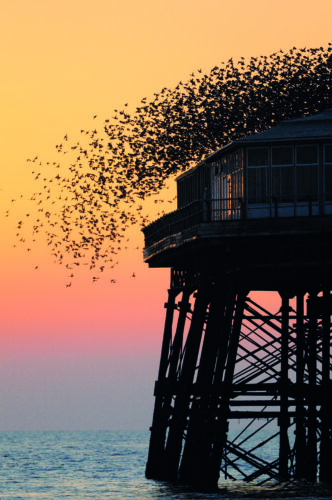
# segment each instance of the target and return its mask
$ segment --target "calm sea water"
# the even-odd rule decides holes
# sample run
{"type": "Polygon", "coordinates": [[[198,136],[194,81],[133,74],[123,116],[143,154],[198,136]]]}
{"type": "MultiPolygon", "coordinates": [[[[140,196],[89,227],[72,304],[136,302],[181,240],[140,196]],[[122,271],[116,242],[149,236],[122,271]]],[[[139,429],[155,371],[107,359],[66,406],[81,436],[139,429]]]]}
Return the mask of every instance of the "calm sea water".
{"type": "Polygon", "coordinates": [[[257,488],[239,483],[220,483],[220,490],[216,493],[195,493],[182,488],[159,482],[146,480],[144,475],[148,446],[149,432],[133,431],[116,432],[110,431],[82,432],[45,432],[0,432],[0,499],[68,499],[152,500],[156,499],[173,500],[194,500],[203,499],[212,500],[232,498],[304,498],[309,499],[332,498],[332,491],[320,486],[311,487],[304,484],[294,486],[284,485],[272,488],[257,488]]]}

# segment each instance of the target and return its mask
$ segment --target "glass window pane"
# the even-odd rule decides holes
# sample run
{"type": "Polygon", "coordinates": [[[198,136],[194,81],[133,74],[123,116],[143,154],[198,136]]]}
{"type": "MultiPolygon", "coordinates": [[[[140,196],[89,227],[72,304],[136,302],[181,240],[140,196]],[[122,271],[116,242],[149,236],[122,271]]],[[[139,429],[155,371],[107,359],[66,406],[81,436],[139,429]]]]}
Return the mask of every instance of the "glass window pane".
{"type": "Polygon", "coordinates": [[[252,168],[248,170],[248,193],[249,203],[268,203],[268,198],[270,193],[269,186],[269,168],[252,168]]]}
{"type": "Polygon", "coordinates": [[[268,148],[250,148],[252,149],[248,149],[248,165],[249,167],[254,166],[268,166],[268,148]]]}
{"type": "Polygon", "coordinates": [[[285,198],[292,198],[294,195],[294,184],[293,171],[293,167],[282,167],[280,168],[281,176],[281,196],[286,202],[285,198]]]}
{"type": "Polygon", "coordinates": [[[273,147],[272,150],[272,165],[292,165],[293,163],[293,148],[288,146],[284,146],[280,147],[273,147]]]}
{"type": "Polygon", "coordinates": [[[309,195],[313,199],[317,199],[318,195],[318,166],[307,166],[297,167],[297,195],[299,200],[303,199],[304,201],[309,195]]]}
{"type": "Polygon", "coordinates": [[[332,144],[328,144],[330,145],[325,145],[325,163],[332,163],[332,144]]]}
{"type": "Polygon", "coordinates": [[[272,169],[272,196],[275,197],[279,198],[280,194],[280,171],[281,169],[276,167],[272,169]]]}
{"type": "Polygon", "coordinates": [[[292,201],[294,194],[294,188],[293,167],[292,166],[288,167],[273,167],[272,172],[272,195],[280,199],[280,201],[292,201]]]}
{"type": "Polygon", "coordinates": [[[316,145],[309,145],[307,146],[298,146],[296,149],[296,160],[297,164],[317,164],[318,162],[318,149],[316,145]]]}
{"type": "Polygon", "coordinates": [[[331,200],[332,198],[332,165],[330,165],[325,167],[325,190],[326,200],[331,200]]]}

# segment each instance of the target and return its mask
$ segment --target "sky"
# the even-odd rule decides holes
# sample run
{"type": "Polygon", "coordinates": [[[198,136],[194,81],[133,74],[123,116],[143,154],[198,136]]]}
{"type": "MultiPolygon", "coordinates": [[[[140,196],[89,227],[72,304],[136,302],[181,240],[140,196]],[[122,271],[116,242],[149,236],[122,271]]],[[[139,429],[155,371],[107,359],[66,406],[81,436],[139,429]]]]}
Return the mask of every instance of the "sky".
{"type": "Polygon", "coordinates": [[[80,129],[92,127],[95,114],[101,122],[126,103],[134,110],[144,96],[148,98],[165,87],[173,88],[197,69],[207,72],[213,67],[231,58],[268,55],[280,49],[327,46],[331,40],[332,0],[322,0],[314,4],[306,0],[280,0],[276,2],[237,0],[228,3],[220,0],[75,0],[12,0],[0,6],[1,77],[0,82],[0,218],[1,228],[0,251],[0,430],[89,429],[148,429],[151,424],[153,407],[153,387],[158,367],[170,270],[149,268],[142,260],[143,236],[138,226],[129,231],[131,244],[119,255],[119,263],[113,274],[93,284],[89,272],[81,272],[70,287],[65,286],[68,278],[64,269],[54,261],[46,244],[41,240],[29,253],[24,246],[14,245],[17,221],[31,207],[30,196],[34,189],[33,176],[27,159],[37,155],[45,161],[57,160],[55,145],[67,134],[74,137],[80,129]]]}

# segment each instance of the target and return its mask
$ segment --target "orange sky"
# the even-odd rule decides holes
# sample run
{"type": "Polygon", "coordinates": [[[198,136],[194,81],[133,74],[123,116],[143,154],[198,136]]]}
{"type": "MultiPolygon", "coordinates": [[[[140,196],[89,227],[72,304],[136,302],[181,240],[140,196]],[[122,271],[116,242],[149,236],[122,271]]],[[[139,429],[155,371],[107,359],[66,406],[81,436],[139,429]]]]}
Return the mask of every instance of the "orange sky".
{"type": "MultiPolygon", "coordinates": [[[[69,289],[65,287],[67,273],[55,263],[42,243],[29,253],[22,247],[13,248],[16,218],[30,208],[29,195],[34,189],[33,178],[25,160],[37,154],[46,162],[56,159],[55,145],[65,134],[74,135],[82,128],[91,128],[94,113],[101,120],[110,116],[113,110],[127,102],[134,109],[142,97],[152,95],[163,87],[174,87],[178,81],[187,79],[192,71],[201,68],[205,71],[230,58],[257,56],[296,46],[326,46],[331,40],[332,1],[281,0],[277,2],[236,0],[227,4],[220,0],[93,0],[60,0],[56,3],[43,0],[13,0],[2,5],[0,18],[1,64],[0,94],[1,104],[0,137],[1,156],[0,183],[1,256],[0,323],[0,409],[0,428],[51,427],[57,424],[62,428],[106,426],[103,419],[109,405],[127,408],[129,389],[128,373],[135,367],[150,366],[148,374],[140,378],[141,368],[135,370],[133,377],[147,399],[135,421],[124,417],[124,410],[112,413],[108,427],[149,427],[153,385],[161,342],[168,275],[166,270],[149,270],[142,262],[143,237],[137,227],[131,234],[141,249],[133,246],[119,257],[120,263],[115,272],[117,284],[110,285],[108,274],[102,282],[93,283],[87,273],[82,273],[69,289]],[[88,359],[94,360],[96,385],[102,381],[105,392],[100,411],[80,423],[74,409],[66,415],[65,402],[69,397],[54,370],[48,373],[46,359],[65,364],[65,371],[80,391],[88,379],[84,369],[88,359]],[[48,411],[40,389],[40,380],[49,380],[49,387],[56,382],[61,386],[58,407],[54,403],[48,411]],[[111,366],[123,359],[120,372],[111,372],[107,385],[105,381],[105,367],[98,373],[98,358],[111,366]],[[32,403],[26,404],[24,378],[29,372],[32,403]],[[14,208],[10,200],[21,195],[25,198],[14,208]],[[3,215],[9,207],[11,213],[7,219],[3,215]],[[15,367],[16,373],[8,372],[8,366],[15,367]],[[43,406],[43,421],[38,417],[43,406]],[[67,416],[52,420],[56,414],[67,416]],[[137,277],[131,278],[133,270],[137,277]]],[[[88,390],[83,400],[88,408],[90,395],[88,390]]]]}

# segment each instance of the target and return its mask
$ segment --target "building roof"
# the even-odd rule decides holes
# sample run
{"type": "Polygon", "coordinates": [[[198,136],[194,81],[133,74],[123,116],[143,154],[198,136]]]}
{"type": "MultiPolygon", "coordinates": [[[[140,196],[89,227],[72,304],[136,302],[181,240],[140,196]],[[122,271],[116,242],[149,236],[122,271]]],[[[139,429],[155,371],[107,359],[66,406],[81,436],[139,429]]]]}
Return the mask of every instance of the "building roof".
{"type": "Polygon", "coordinates": [[[332,140],[332,107],[316,114],[300,118],[287,120],[281,122],[276,126],[269,129],[263,132],[251,135],[237,140],[229,144],[204,159],[209,163],[219,156],[236,147],[245,146],[249,146],[261,143],[281,142],[298,140],[301,141],[310,139],[315,140],[323,139],[328,139],[332,140]]]}
{"type": "Polygon", "coordinates": [[[288,139],[290,140],[308,138],[319,138],[332,137],[332,109],[331,108],[322,112],[309,116],[297,119],[283,121],[277,126],[260,133],[249,136],[239,140],[244,143],[250,143],[258,141],[271,141],[288,139]]]}

